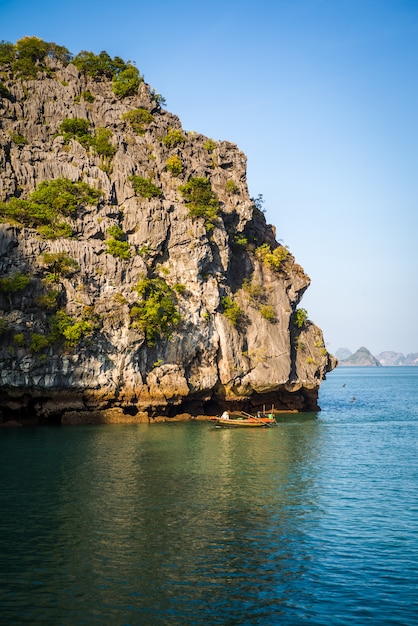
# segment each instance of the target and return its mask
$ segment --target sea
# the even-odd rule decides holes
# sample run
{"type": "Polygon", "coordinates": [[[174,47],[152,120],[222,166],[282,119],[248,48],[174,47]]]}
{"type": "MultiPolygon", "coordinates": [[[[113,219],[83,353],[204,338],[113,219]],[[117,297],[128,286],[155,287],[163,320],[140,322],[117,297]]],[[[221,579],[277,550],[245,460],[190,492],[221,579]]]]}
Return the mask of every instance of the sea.
{"type": "Polygon", "coordinates": [[[103,625],[107,626],[156,625],[342,625],[416,626],[418,622],[418,367],[338,368],[326,376],[320,391],[320,413],[281,415],[278,428],[225,430],[201,421],[131,425],[0,428],[0,623],[7,625],[103,625]]]}

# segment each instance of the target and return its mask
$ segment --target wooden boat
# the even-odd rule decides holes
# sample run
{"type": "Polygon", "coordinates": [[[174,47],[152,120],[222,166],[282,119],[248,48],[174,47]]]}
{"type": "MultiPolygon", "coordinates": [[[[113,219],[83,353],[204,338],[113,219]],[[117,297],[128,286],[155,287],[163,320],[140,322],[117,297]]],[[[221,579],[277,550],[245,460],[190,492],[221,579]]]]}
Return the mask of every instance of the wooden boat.
{"type": "Polygon", "coordinates": [[[255,427],[271,427],[277,425],[273,416],[263,414],[255,416],[242,412],[235,412],[228,415],[228,417],[223,415],[221,417],[215,418],[215,426],[218,427],[230,428],[255,427]]]}

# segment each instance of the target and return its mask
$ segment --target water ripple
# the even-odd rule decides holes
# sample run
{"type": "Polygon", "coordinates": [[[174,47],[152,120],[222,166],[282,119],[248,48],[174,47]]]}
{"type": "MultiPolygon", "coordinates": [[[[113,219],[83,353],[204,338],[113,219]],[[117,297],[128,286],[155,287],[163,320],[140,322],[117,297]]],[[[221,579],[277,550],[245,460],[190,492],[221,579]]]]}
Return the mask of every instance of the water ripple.
{"type": "Polygon", "coordinates": [[[220,431],[205,423],[124,426],[7,430],[0,431],[2,478],[0,486],[1,622],[7,624],[118,625],[132,624],[173,625],[227,624],[232,625],[367,624],[415,626],[418,609],[417,463],[418,415],[415,419],[407,376],[408,407],[400,419],[397,405],[391,406],[385,392],[386,418],[382,417],[382,402],[377,402],[374,414],[371,405],[383,391],[376,376],[362,378],[345,372],[329,379],[323,393],[330,401],[319,416],[289,417],[276,429],[256,431],[220,431]],[[342,381],[361,398],[363,409],[349,407],[340,393],[342,381]]]}

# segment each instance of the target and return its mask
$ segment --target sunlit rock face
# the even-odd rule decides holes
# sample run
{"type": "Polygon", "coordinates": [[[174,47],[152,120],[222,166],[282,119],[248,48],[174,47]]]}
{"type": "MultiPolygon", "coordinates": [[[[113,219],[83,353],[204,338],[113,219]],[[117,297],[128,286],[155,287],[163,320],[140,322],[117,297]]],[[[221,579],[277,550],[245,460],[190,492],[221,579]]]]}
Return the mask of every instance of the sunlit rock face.
{"type": "Polygon", "coordinates": [[[50,72],[40,72],[35,80],[20,80],[4,67],[0,130],[0,334],[0,403],[3,420],[74,423],[87,422],[141,422],[160,417],[214,415],[225,408],[252,411],[266,406],[278,409],[317,410],[318,385],[336,364],[325,348],[322,331],[296,309],[310,280],[288,250],[276,241],[274,227],[267,225],[261,208],[249,196],[246,180],[246,157],[236,145],[184,131],[178,118],[159,106],[148,85],[142,81],[135,96],[115,97],[110,80],[94,80],[74,67],[50,60],[50,72]],[[85,183],[102,195],[92,203],[81,200],[69,214],[60,203],[60,219],[70,227],[70,233],[46,235],[39,222],[8,213],[12,199],[29,200],[42,182],[60,179],[85,183]],[[79,138],[64,136],[62,121],[76,118],[87,120],[90,138],[105,128],[112,149],[108,155],[79,138]],[[197,204],[179,187],[198,179],[210,196],[211,212],[197,204]],[[138,130],[127,113],[138,109],[151,113],[138,130]],[[141,193],[135,185],[140,177],[155,185],[157,193],[141,193]],[[52,265],[58,259],[72,259],[71,267],[52,265]],[[110,240],[120,241],[122,247],[110,248],[110,240]],[[26,277],[20,285],[15,280],[26,277]]]}

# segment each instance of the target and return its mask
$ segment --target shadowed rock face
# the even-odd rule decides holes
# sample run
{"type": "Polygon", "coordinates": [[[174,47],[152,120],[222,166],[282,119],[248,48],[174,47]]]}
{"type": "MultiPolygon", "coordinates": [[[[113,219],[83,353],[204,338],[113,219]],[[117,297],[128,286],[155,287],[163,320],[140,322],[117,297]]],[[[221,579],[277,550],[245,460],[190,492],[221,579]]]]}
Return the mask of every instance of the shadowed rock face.
{"type": "MultiPolygon", "coordinates": [[[[179,119],[155,104],[148,85],[142,82],[136,96],[119,99],[113,94],[111,81],[94,81],[74,67],[50,61],[51,74],[39,73],[37,80],[18,81],[6,70],[8,97],[0,99],[0,201],[3,207],[14,197],[27,200],[41,182],[62,178],[83,182],[102,193],[102,198],[93,205],[79,204],[76,211],[62,219],[72,227],[72,236],[44,239],[35,228],[4,215],[0,220],[0,403],[3,419],[70,422],[113,421],[146,421],[157,416],[214,415],[225,408],[251,410],[273,405],[278,409],[317,410],[318,385],[336,364],[325,348],[321,330],[308,320],[298,324],[295,311],[310,280],[275,238],[275,231],[249,197],[246,181],[246,157],[235,145],[225,141],[211,143],[201,134],[183,132],[179,119]],[[163,280],[180,321],[150,338],[151,321],[135,325],[135,313],[150,294],[133,289],[144,277],[163,280]],[[88,119],[91,136],[100,128],[108,129],[115,155],[104,156],[59,132],[62,121],[71,117],[88,119]],[[179,186],[195,178],[207,179],[218,203],[218,214],[210,220],[191,214],[179,186]],[[78,265],[53,277],[43,254],[67,253],[78,265]],[[108,252],[109,228],[119,226],[131,257],[125,259],[108,252]],[[134,175],[151,180],[161,193],[148,199],[135,192],[130,176],[134,175]],[[137,132],[123,114],[139,108],[149,111],[153,117],[137,132]],[[67,315],[75,334],[70,341],[56,331],[57,311],[67,315]],[[21,289],[9,290],[7,281],[23,273],[31,281],[21,289]],[[163,140],[172,129],[181,131],[185,139],[173,146],[163,140]],[[276,267],[259,250],[282,252],[283,260],[276,267]],[[181,172],[169,171],[174,155],[180,159],[181,172]],[[45,297],[53,291],[55,302],[47,304],[45,297]],[[86,102],[82,92],[89,92],[95,100],[86,102]]],[[[166,313],[161,305],[161,320],[166,313]]]]}

